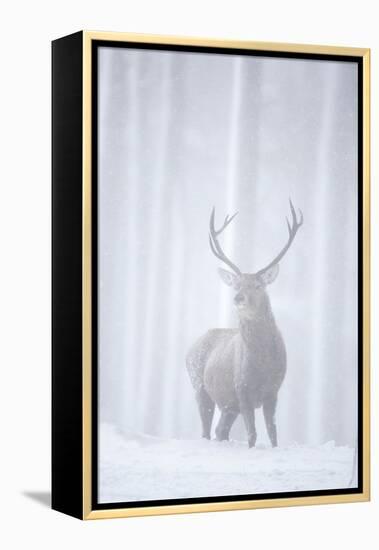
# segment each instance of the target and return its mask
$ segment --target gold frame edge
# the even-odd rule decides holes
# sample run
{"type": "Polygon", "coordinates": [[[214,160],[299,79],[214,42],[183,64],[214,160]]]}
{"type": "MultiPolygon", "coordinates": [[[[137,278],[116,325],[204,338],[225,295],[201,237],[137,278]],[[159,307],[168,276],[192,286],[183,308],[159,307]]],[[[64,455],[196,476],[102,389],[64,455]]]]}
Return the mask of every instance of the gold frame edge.
{"type": "Polygon", "coordinates": [[[344,46],[305,44],[284,43],[278,42],[254,41],[227,39],[186,36],[132,33],[87,30],[83,32],[85,36],[91,40],[99,40],[120,42],[120,41],[154,43],[159,44],[174,45],[214,47],[223,47],[240,49],[272,51],[294,53],[308,53],[330,55],[352,56],[363,57],[369,50],[369,48],[363,48],[344,46]]]}
{"type": "Polygon", "coordinates": [[[219,511],[244,510],[262,508],[360,502],[370,501],[370,48],[365,48],[247,41],[132,33],[93,31],[83,31],[83,176],[82,273],[82,328],[83,348],[82,352],[83,412],[82,422],[83,434],[83,520],[99,519],[219,511]],[[91,425],[92,408],[91,345],[91,261],[92,225],[91,206],[91,103],[92,61],[91,48],[93,40],[140,42],[162,44],[261,50],[282,52],[361,57],[363,62],[363,259],[364,270],[363,321],[363,440],[364,452],[363,475],[363,492],[359,493],[337,495],[280,498],[261,500],[219,502],[178,505],[146,506],[138,508],[112,508],[101,510],[92,510],[92,465],[91,448],[92,444],[91,425]]]}
{"type": "Polygon", "coordinates": [[[367,495],[367,499],[370,500],[370,449],[371,445],[370,440],[370,412],[371,408],[370,391],[370,339],[371,335],[370,318],[371,273],[370,250],[371,243],[370,226],[370,157],[371,151],[370,138],[370,103],[371,99],[370,80],[370,60],[371,54],[370,50],[366,50],[362,57],[363,61],[363,88],[362,92],[363,110],[363,200],[363,233],[362,237],[363,261],[363,333],[362,337],[363,345],[363,446],[364,452],[363,475],[363,493],[367,495]]]}

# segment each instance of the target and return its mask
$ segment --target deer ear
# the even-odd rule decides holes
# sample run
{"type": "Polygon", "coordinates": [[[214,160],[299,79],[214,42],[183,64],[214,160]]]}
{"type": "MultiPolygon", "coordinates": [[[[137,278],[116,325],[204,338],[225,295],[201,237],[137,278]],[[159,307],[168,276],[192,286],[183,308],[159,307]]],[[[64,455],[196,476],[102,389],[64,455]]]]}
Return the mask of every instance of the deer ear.
{"type": "Polygon", "coordinates": [[[260,278],[264,285],[266,285],[270,284],[275,281],[279,272],[279,264],[274,264],[272,267],[263,272],[260,276],[260,278]]]}
{"type": "Polygon", "coordinates": [[[223,282],[229,286],[233,286],[232,287],[237,290],[240,288],[240,276],[236,274],[226,270],[219,268],[218,271],[221,278],[223,282]]]}

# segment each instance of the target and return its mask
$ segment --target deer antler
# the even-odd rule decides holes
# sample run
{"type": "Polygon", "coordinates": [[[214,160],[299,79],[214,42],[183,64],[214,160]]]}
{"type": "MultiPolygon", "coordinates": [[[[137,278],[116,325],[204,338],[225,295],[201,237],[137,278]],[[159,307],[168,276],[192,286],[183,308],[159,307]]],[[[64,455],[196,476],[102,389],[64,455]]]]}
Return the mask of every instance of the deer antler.
{"type": "Polygon", "coordinates": [[[277,256],[265,267],[257,272],[256,274],[259,275],[272,267],[280,261],[284,256],[290,247],[296,235],[298,230],[303,223],[303,215],[301,210],[299,208],[300,218],[298,221],[295,209],[292,203],[291,199],[289,199],[290,206],[292,217],[292,223],[291,225],[287,217],[286,218],[289,235],[287,243],[277,256]]]}
{"type": "Polygon", "coordinates": [[[231,268],[236,274],[241,275],[241,272],[237,266],[226,256],[221,247],[219,243],[217,238],[225,229],[231,222],[238,213],[237,211],[233,216],[230,217],[227,215],[221,228],[217,230],[215,228],[215,208],[213,208],[210,219],[210,226],[209,241],[211,249],[215,256],[231,268]]]}

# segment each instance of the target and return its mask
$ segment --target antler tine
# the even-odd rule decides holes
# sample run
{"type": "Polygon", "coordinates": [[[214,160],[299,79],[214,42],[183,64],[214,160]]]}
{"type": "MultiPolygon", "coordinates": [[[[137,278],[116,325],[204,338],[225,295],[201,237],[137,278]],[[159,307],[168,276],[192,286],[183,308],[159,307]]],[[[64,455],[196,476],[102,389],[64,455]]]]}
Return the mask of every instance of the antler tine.
{"type": "MultiPolygon", "coordinates": [[[[215,230],[215,235],[218,236],[231,222],[238,213],[239,212],[237,212],[230,217],[228,216],[230,215],[226,215],[224,222],[222,226],[219,230],[215,230]]],[[[212,214],[213,218],[212,220],[213,226],[214,229],[214,215],[215,209],[213,208],[212,214]]]]}
{"type": "Polygon", "coordinates": [[[277,256],[265,267],[257,272],[257,276],[261,274],[272,267],[280,261],[284,256],[290,247],[296,235],[298,230],[303,224],[304,219],[302,211],[299,208],[299,213],[300,215],[298,219],[295,209],[291,200],[289,198],[290,207],[292,218],[291,224],[286,216],[286,219],[289,236],[287,243],[277,256]]]}
{"type": "Polygon", "coordinates": [[[225,229],[231,222],[238,213],[238,211],[230,217],[227,215],[221,228],[217,230],[215,228],[215,207],[213,207],[210,219],[210,228],[209,239],[210,247],[214,255],[223,262],[227,265],[236,273],[240,275],[242,273],[237,266],[226,256],[221,247],[219,243],[217,238],[225,229]]]}

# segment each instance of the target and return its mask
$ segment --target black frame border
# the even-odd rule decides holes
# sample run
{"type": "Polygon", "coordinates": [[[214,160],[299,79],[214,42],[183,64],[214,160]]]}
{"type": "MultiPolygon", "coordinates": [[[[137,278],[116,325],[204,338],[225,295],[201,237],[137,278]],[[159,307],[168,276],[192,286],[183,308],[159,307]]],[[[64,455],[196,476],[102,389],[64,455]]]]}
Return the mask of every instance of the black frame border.
{"type": "Polygon", "coordinates": [[[83,470],[82,449],[83,431],[82,427],[83,401],[82,366],[82,282],[82,259],[83,255],[82,236],[82,216],[83,212],[82,185],[83,158],[82,153],[83,131],[83,32],[78,32],[52,42],[52,244],[52,378],[51,391],[52,395],[51,412],[51,475],[52,509],[82,519],[83,470]]]}
{"type": "Polygon", "coordinates": [[[91,342],[92,350],[92,383],[91,394],[92,417],[91,432],[92,440],[91,459],[92,463],[91,476],[92,511],[115,509],[155,507],[228,502],[278,500],[293,498],[359,494],[363,493],[363,465],[364,459],[363,430],[363,368],[364,288],[363,237],[364,231],[363,208],[363,184],[364,180],[363,167],[363,57],[357,56],[261,50],[206,46],[197,46],[105,40],[91,40],[92,66],[91,82],[92,108],[91,164],[92,182],[92,334],[91,342]],[[357,181],[358,189],[357,212],[358,228],[357,236],[358,242],[358,328],[358,382],[357,386],[358,398],[358,458],[357,462],[358,480],[358,487],[328,490],[300,491],[193,498],[98,503],[98,294],[98,184],[98,119],[97,115],[98,99],[98,49],[102,47],[140,49],[207,54],[237,55],[259,57],[268,57],[356,63],[358,71],[358,168],[357,181]]]}

